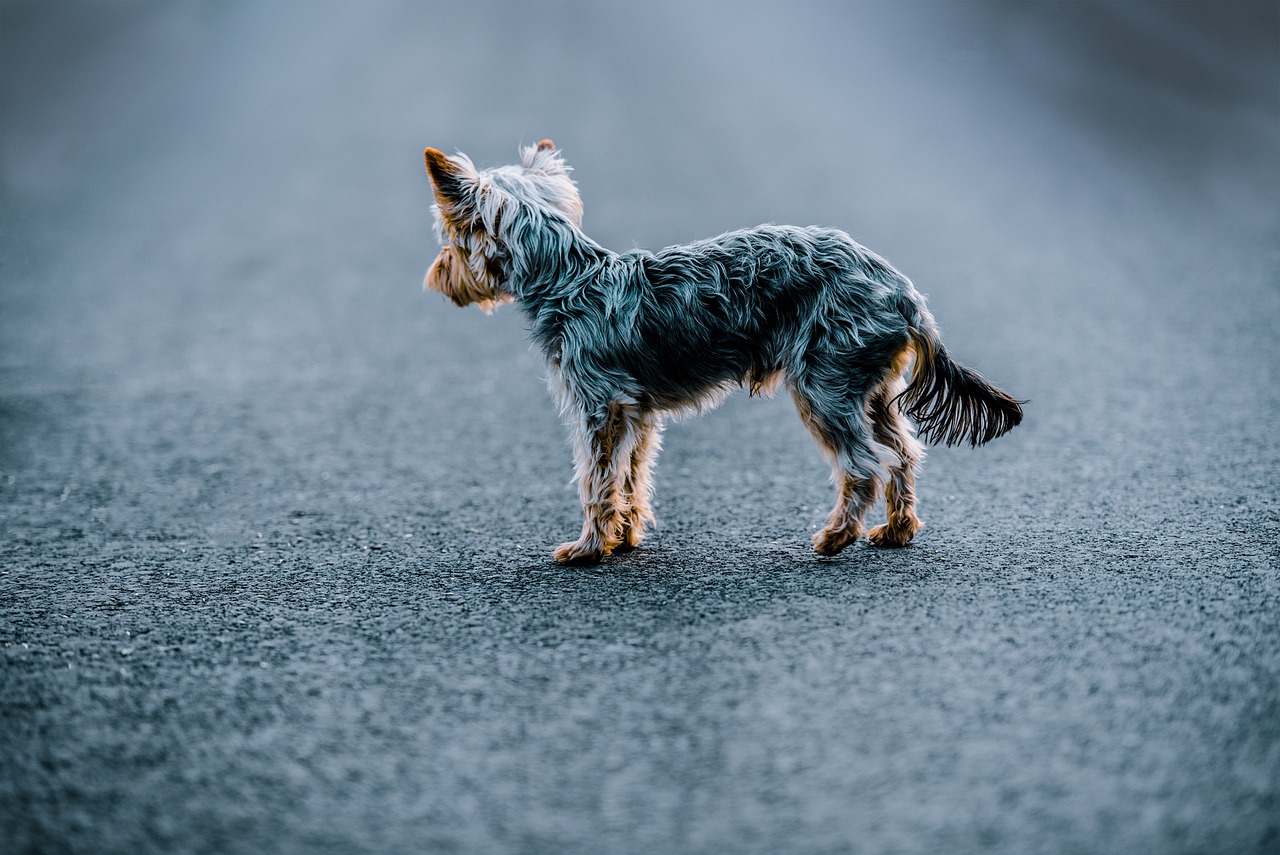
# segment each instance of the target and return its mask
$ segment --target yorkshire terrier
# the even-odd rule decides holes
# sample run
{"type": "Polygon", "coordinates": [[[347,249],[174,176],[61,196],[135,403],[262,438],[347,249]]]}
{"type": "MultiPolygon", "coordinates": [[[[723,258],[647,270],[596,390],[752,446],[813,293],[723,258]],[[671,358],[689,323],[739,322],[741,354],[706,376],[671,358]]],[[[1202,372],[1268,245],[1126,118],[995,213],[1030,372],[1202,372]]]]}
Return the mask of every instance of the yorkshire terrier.
{"type": "Polygon", "coordinates": [[[521,164],[478,171],[468,157],[428,148],[423,153],[435,196],[436,234],[443,248],[425,276],[425,286],[461,306],[476,304],[487,311],[512,300],[520,305],[549,364],[549,383],[573,436],[576,476],[585,519],[580,538],[553,551],[559,563],[589,563],[638,546],[651,522],[652,474],[665,418],[704,411],[743,385],[754,395],[771,394],[784,382],[804,423],[833,467],[838,498],[825,526],[812,538],[817,553],[833,556],[864,534],[863,517],[877,498],[885,460],[887,522],[865,533],[873,546],[904,547],[923,525],[916,514],[915,476],[924,454],[906,414],[930,443],[982,445],[1020,424],[1021,403],[948,356],[923,296],[890,264],[837,229],[765,225],[658,251],[613,252],[594,242],[581,231],[583,207],[571,171],[550,139],[521,150],[521,164]]]}

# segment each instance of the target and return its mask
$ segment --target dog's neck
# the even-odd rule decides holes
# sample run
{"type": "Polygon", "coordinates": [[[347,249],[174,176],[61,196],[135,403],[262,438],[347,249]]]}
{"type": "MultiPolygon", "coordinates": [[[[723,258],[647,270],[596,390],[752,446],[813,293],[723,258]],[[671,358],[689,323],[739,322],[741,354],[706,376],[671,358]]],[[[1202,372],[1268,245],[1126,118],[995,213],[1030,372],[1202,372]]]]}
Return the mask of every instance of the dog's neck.
{"type": "Polygon", "coordinates": [[[601,299],[586,292],[598,289],[603,270],[616,261],[618,255],[596,243],[567,221],[549,218],[536,228],[509,234],[506,245],[506,287],[530,320],[532,336],[552,363],[559,363],[567,325],[601,299]]]}
{"type": "Polygon", "coordinates": [[[515,298],[532,314],[548,304],[556,304],[571,299],[590,283],[601,268],[615,258],[617,254],[596,243],[568,222],[557,218],[549,218],[536,228],[513,229],[503,244],[507,254],[506,265],[507,287],[515,298]]]}

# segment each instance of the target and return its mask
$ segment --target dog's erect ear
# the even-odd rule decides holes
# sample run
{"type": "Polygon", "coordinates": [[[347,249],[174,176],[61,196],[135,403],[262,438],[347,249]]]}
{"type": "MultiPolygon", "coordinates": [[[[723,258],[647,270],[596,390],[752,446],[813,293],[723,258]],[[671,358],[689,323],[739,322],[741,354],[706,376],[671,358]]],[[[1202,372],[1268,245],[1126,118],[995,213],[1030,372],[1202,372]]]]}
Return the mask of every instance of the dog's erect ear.
{"type": "Polygon", "coordinates": [[[473,203],[476,177],[474,170],[465,157],[451,159],[435,148],[425,148],[424,153],[426,170],[431,180],[437,201],[444,213],[456,216],[473,203]]]}
{"type": "Polygon", "coordinates": [[[526,170],[539,171],[551,174],[565,174],[572,170],[564,162],[553,142],[549,139],[543,139],[534,146],[521,148],[522,164],[526,170]]]}

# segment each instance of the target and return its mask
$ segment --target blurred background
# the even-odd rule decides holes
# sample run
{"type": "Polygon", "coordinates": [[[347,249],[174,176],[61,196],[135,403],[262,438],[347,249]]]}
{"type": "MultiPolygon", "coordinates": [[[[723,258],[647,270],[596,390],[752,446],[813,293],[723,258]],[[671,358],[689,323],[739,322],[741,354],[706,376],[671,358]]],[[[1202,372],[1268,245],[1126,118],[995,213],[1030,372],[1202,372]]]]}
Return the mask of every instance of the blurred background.
{"type": "Polygon", "coordinates": [[[1078,851],[1260,851],[1280,840],[1276,707],[1280,433],[1280,3],[955,2],[5,2],[0,12],[0,630],[8,659],[0,676],[0,816],[13,851],[227,848],[372,850],[402,846],[569,851],[630,848],[848,851],[1037,851],[1053,838],[1078,851]],[[519,311],[461,312],[419,286],[436,249],[421,150],[430,145],[496,166],[550,136],[576,171],[591,237],[612,249],[655,248],[764,222],[834,225],[891,260],[928,295],[951,352],[1030,404],[1025,426],[983,451],[936,449],[922,479],[924,542],[899,554],[860,550],[844,564],[817,564],[805,539],[831,502],[825,468],[786,401],[730,400],[719,414],[672,429],[658,473],[660,531],[632,562],[574,575],[549,566],[548,552],[579,525],[566,446],[519,311]]]}

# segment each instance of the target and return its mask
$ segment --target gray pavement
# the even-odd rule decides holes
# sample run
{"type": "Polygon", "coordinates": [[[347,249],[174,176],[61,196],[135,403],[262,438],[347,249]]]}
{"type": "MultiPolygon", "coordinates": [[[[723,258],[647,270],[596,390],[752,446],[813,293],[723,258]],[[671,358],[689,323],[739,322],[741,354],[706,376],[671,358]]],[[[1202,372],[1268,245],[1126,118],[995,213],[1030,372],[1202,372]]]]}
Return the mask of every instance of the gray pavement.
{"type": "Polygon", "coordinates": [[[1280,100],[1280,4],[1171,4],[78,3],[3,3],[0,18],[0,852],[1272,852],[1280,850],[1280,100]],[[984,450],[933,450],[920,485],[925,529],[911,548],[818,558],[807,547],[832,498],[825,467],[787,402],[733,398],[716,413],[671,428],[657,474],[659,529],[641,551],[586,570],[556,567],[548,554],[579,525],[566,443],[518,312],[462,312],[418,288],[435,248],[421,148],[460,149],[491,166],[547,135],[577,169],[591,235],[610,247],[660,246],[766,221],[836,225],[891,259],[928,294],[951,352],[1030,402],[1024,425],[984,450]]]}

